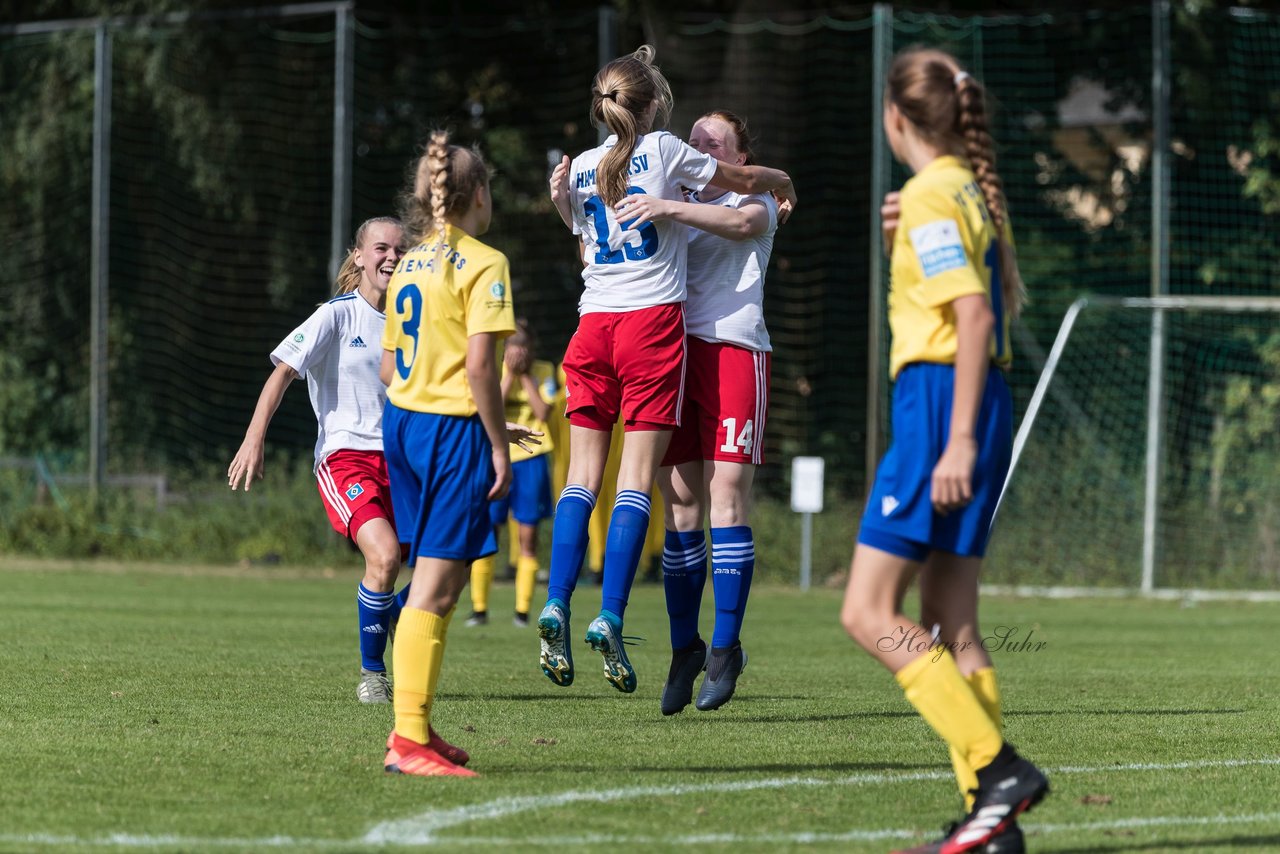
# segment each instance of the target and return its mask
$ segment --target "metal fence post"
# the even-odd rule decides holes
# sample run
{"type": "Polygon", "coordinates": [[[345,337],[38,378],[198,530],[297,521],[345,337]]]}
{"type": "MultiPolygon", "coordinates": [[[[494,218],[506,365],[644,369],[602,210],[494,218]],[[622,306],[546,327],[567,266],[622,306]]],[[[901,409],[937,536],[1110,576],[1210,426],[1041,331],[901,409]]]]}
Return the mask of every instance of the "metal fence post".
{"type": "MultiPolygon", "coordinates": [[[[1168,157],[1170,128],[1170,8],[1168,0],[1152,0],[1152,106],[1153,114],[1151,296],[1160,297],[1169,294],[1169,206],[1170,178],[1168,157]]],[[[1158,307],[1153,309],[1150,341],[1146,463],[1141,590],[1148,594],[1154,589],[1155,569],[1159,548],[1159,505],[1164,433],[1164,361],[1166,341],[1165,311],[1158,307]]]]}
{"type": "Polygon", "coordinates": [[[893,29],[892,7],[884,2],[873,7],[873,28],[871,114],[872,152],[870,198],[870,227],[868,302],[868,324],[865,481],[865,496],[870,493],[883,442],[882,419],[882,404],[885,398],[886,373],[882,357],[885,296],[882,290],[886,257],[880,232],[881,224],[880,206],[888,188],[890,174],[889,153],[884,134],[882,101],[888,65],[892,51],[893,29]]]}
{"type": "MultiPolygon", "coordinates": [[[[597,68],[602,67],[617,56],[618,48],[616,13],[612,6],[602,5],[598,7],[598,57],[597,68]]],[[[602,123],[598,128],[598,144],[602,144],[611,133],[602,123]]]]}
{"type": "Polygon", "coordinates": [[[107,457],[108,341],[109,315],[108,291],[109,279],[111,87],[112,43],[108,18],[98,21],[95,33],[95,77],[91,219],[90,376],[89,485],[92,498],[96,501],[105,477],[107,457]]]}
{"type": "Polygon", "coordinates": [[[354,97],[354,11],[350,3],[335,9],[335,64],[333,150],[333,194],[331,216],[331,255],[329,269],[330,282],[336,280],[338,270],[343,260],[351,229],[352,183],[352,149],[354,97]]]}

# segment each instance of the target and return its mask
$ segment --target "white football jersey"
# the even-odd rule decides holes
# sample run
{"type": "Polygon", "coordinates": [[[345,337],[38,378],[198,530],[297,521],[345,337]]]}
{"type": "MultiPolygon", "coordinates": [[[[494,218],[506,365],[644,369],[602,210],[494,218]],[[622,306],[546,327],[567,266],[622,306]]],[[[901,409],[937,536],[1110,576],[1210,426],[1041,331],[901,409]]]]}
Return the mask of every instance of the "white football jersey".
{"type": "Polygon", "coordinates": [[[335,298],[323,304],[271,352],[271,361],[277,366],[283,362],[307,378],[309,395],[318,423],[318,437],[315,449],[316,467],[329,454],[339,449],[383,451],[381,420],[387,392],[378,375],[382,353],[380,343],[387,318],[356,291],[335,298]]]}
{"type": "MultiPolygon", "coordinates": [[[[597,193],[596,172],[600,160],[618,141],[613,134],[603,144],[580,155],[571,164],[569,176],[574,233],[582,236],[585,286],[580,302],[580,313],[629,311],[685,301],[686,227],[668,220],[647,223],[638,229],[623,229],[597,193]]],[[[642,193],[677,201],[683,200],[682,187],[700,191],[715,175],[717,163],[711,156],[700,153],[666,131],[648,133],[639,138],[628,168],[628,193],[642,193]]]]}
{"type": "Polygon", "coordinates": [[[688,297],[685,308],[686,333],[706,341],[730,343],[758,352],[772,351],[763,312],[765,276],[778,223],[776,202],[771,194],[743,195],[727,192],[716,200],[695,203],[738,208],[749,202],[762,203],[768,211],[769,227],[761,235],[743,240],[730,240],[693,228],[688,229],[687,283],[688,297]]]}

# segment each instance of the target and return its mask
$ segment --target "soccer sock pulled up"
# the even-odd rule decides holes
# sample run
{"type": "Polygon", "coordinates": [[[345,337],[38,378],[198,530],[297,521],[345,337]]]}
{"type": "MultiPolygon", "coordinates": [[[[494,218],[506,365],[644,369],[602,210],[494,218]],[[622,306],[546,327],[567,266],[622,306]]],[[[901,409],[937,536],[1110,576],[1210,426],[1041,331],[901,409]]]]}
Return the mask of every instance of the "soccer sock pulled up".
{"type": "Polygon", "coordinates": [[[515,611],[522,614],[529,614],[539,565],[538,557],[521,555],[517,558],[516,565],[515,592],[515,611]]]}
{"type": "MultiPolygon", "coordinates": [[[[439,643],[431,647],[432,660],[429,667],[428,676],[428,689],[427,694],[432,704],[437,694],[437,689],[442,671],[442,664],[447,645],[448,633],[456,608],[456,604],[448,613],[441,618],[442,624],[439,643]]],[[[429,716],[428,717],[428,731],[430,731],[429,716]]]]}
{"type": "Polygon", "coordinates": [[[754,546],[752,530],[749,526],[711,527],[712,555],[712,579],[716,611],[712,648],[725,649],[738,642],[754,571],[754,546]]]}
{"type": "Polygon", "coordinates": [[[494,556],[475,559],[471,564],[470,593],[472,604],[472,610],[477,613],[487,612],[488,598],[494,574],[495,564],[494,556]]]}
{"type": "Polygon", "coordinates": [[[379,593],[370,590],[360,583],[357,589],[357,607],[360,632],[360,649],[363,669],[378,672],[385,672],[386,667],[384,658],[395,600],[394,592],[379,593]]]}
{"type": "Polygon", "coordinates": [[[651,500],[648,494],[635,490],[620,490],[616,497],[605,546],[602,609],[621,619],[624,615],[646,538],[650,519],[651,500]]]}
{"type": "Polygon", "coordinates": [[[698,635],[698,624],[701,600],[706,580],[706,547],[705,532],[701,530],[686,532],[666,530],[662,563],[664,588],[672,648],[676,650],[686,648],[698,635]]]}
{"type": "Polygon", "coordinates": [[[551,561],[549,569],[548,600],[557,599],[568,606],[575,588],[587,549],[589,521],[596,502],[596,496],[584,486],[570,483],[562,492],[556,507],[552,536],[551,561]]]}
{"type": "MultiPolygon", "coordinates": [[[[977,699],[997,729],[1002,730],[1001,702],[994,667],[984,667],[965,677],[977,699]]],[[[966,810],[972,810],[974,799],[971,790],[976,789],[978,785],[976,772],[955,748],[950,748],[949,751],[961,793],[965,800],[966,810]]]]}
{"type": "Polygon", "coordinates": [[[400,736],[424,745],[429,739],[430,712],[442,662],[448,619],[421,609],[406,607],[402,610],[397,631],[397,641],[393,650],[393,662],[396,680],[393,698],[395,714],[395,730],[400,736]]]}
{"type": "Polygon", "coordinates": [[[907,698],[926,721],[965,761],[974,770],[988,766],[1000,751],[1003,741],[999,731],[961,673],[949,651],[934,647],[901,669],[895,675],[907,698]]]}

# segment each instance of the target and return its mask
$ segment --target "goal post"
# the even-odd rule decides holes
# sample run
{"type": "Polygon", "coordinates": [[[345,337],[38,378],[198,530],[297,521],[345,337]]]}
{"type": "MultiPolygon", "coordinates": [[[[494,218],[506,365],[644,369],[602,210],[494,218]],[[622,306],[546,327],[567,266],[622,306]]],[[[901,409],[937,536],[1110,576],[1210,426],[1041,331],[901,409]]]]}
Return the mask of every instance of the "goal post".
{"type": "Polygon", "coordinates": [[[991,548],[993,580],[1045,587],[1134,589],[1146,595],[1193,590],[1274,591],[1280,587],[1280,297],[1175,296],[1142,298],[1087,296],[1068,307],[1014,438],[1010,468],[1001,495],[991,548]]]}

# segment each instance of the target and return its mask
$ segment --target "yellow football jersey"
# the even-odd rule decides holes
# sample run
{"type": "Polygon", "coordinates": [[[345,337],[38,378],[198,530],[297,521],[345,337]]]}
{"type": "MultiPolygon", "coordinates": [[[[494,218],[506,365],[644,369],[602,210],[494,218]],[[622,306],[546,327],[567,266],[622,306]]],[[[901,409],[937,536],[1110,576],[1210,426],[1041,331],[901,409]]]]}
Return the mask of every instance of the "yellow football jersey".
{"type": "MultiPolygon", "coordinates": [[[[543,433],[540,445],[534,446],[532,451],[526,451],[513,443],[510,447],[511,459],[513,463],[539,456],[554,450],[555,443],[546,422],[537,419],[525,390],[519,382],[513,382],[505,399],[505,416],[507,420],[543,433]]],[[[545,402],[552,405],[558,390],[555,365],[547,361],[535,360],[530,367],[529,374],[545,402]]]]}
{"type": "MultiPolygon", "coordinates": [[[[502,253],[450,225],[442,241],[438,233],[407,252],[398,264],[388,288],[382,348],[394,354],[395,368],[388,390],[388,399],[401,409],[445,415],[469,416],[478,412],[466,375],[467,338],[480,333],[493,333],[504,339],[515,330],[508,261],[502,253]]],[[[494,355],[501,365],[501,344],[494,355]]]]}
{"type": "Polygon", "coordinates": [[[1008,317],[1003,306],[996,233],[974,175],[964,162],[950,155],[933,161],[904,184],[900,198],[901,212],[892,248],[888,317],[892,335],[890,373],[893,378],[910,362],[954,363],[957,347],[955,319],[950,303],[961,297],[974,294],[987,295],[996,320],[990,350],[993,361],[1005,367],[1012,362],[1008,317]]]}

